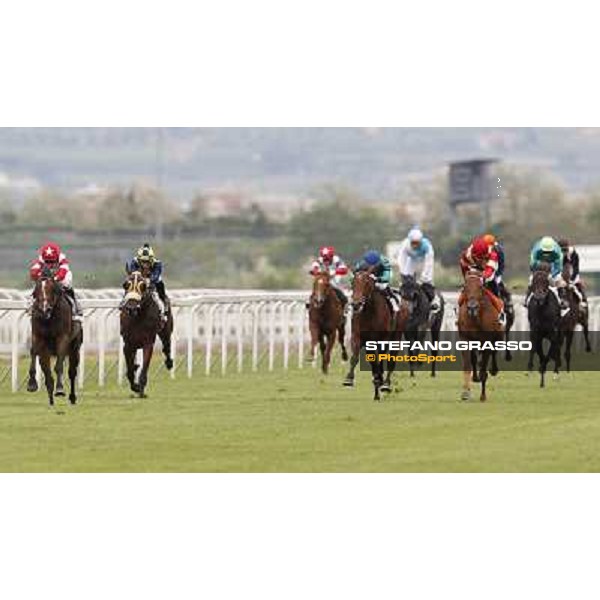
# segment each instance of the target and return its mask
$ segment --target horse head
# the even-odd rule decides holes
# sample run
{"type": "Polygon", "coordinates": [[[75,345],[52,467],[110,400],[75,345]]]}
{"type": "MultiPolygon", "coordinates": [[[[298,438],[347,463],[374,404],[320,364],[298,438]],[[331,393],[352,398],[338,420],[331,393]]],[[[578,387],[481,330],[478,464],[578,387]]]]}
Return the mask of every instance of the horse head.
{"type": "Polygon", "coordinates": [[[477,319],[480,311],[480,306],[483,295],[483,285],[482,272],[478,269],[470,269],[465,276],[464,293],[466,297],[467,305],[467,312],[470,318],[477,319]]]}
{"type": "Polygon", "coordinates": [[[550,266],[546,263],[541,263],[538,269],[533,274],[531,288],[533,300],[539,303],[544,302],[548,296],[550,285],[550,266]]]}
{"type": "Polygon", "coordinates": [[[148,291],[148,285],[147,278],[139,271],[132,271],[128,276],[123,286],[125,290],[125,294],[120,306],[120,309],[130,316],[134,316],[139,314],[143,301],[148,291]]]}
{"type": "Polygon", "coordinates": [[[360,314],[370,299],[375,288],[376,277],[373,273],[371,269],[364,270],[355,272],[352,284],[352,306],[354,314],[360,314]]]}
{"type": "Polygon", "coordinates": [[[42,277],[36,282],[33,294],[34,301],[33,304],[33,312],[46,321],[50,319],[57,304],[62,295],[62,289],[58,283],[54,280],[52,273],[46,266],[42,273],[42,277]]]}
{"type": "Polygon", "coordinates": [[[329,291],[331,288],[331,279],[329,273],[325,271],[321,271],[316,275],[314,277],[311,301],[315,308],[321,308],[327,298],[329,291]]]}

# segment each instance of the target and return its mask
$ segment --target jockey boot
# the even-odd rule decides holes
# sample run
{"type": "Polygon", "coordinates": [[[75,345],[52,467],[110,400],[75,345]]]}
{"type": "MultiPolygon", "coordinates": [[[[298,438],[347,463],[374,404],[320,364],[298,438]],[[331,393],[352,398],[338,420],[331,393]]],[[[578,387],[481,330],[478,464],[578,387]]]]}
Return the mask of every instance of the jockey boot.
{"type": "Polygon", "coordinates": [[[580,282],[573,285],[574,292],[578,295],[580,302],[580,309],[584,309],[583,310],[587,309],[587,299],[584,288],[583,287],[580,282]]]}
{"type": "Polygon", "coordinates": [[[152,297],[159,309],[160,317],[162,324],[166,323],[167,317],[165,310],[165,305],[155,288],[152,292],[152,297]]]}
{"type": "Polygon", "coordinates": [[[421,286],[430,303],[430,312],[433,314],[437,313],[441,309],[433,284],[427,282],[423,282],[421,286]]]}
{"type": "Polygon", "coordinates": [[[532,291],[531,286],[531,285],[532,284],[528,285],[527,291],[524,298],[523,305],[526,309],[528,306],[532,291]]]}
{"type": "Polygon", "coordinates": [[[557,289],[561,312],[561,317],[563,317],[569,312],[570,308],[567,299],[567,291],[566,287],[560,287],[557,289]]]}
{"type": "Polygon", "coordinates": [[[73,320],[81,322],[83,321],[83,312],[78,300],[72,287],[65,287],[65,292],[71,304],[73,313],[73,320]]]}
{"type": "Polygon", "coordinates": [[[398,299],[394,293],[389,285],[379,288],[388,301],[388,302],[391,307],[394,314],[399,312],[400,308],[399,304],[398,299]]]}

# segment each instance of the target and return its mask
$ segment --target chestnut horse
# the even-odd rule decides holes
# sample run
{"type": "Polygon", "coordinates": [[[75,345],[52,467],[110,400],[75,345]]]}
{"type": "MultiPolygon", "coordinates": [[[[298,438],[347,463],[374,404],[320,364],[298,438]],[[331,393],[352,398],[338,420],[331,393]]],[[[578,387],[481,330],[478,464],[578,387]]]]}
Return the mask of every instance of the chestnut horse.
{"type": "MultiPolygon", "coordinates": [[[[465,282],[459,303],[458,318],[458,332],[460,341],[487,342],[494,342],[502,340],[504,336],[504,326],[498,321],[499,311],[493,302],[483,284],[482,273],[476,269],[470,269],[465,275],[465,282]]],[[[479,351],[462,351],[463,369],[463,385],[462,400],[471,400],[471,380],[481,382],[480,398],[482,402],[487,400],[486,387],[488,372],[488,364],[491,358],[490,375],[495,376],[498,372],[496,351],[487,349],[479,351]]]]}
{"type": "Polygon", "coordinates": [[[69,368],[68,373],[70,384],[69,402],[74,405],[77,401],[76,388],[76,380],[80,354],[80,348],[83,342],[83,333],[81,323],[72,319],[72,307],[60,284],[55,281],[50,271],[46,270],[36,283],[33,294],[32,317],[32,335],[31,358],[27,390],[34,393],[38,388],[36,377],[36,356],[39,357],[40,366],[43,373],[50,407],[54,405],[54,396],[64,396],[63,373],[65,358],[69,358],[69,368]],[[56,375],[56,386],[52,375],[51,360],[56,355],[55,371],[56,375]]]}
{"type": "Polygon", "coordinates": [[[331,285],[331,278],[328,272],[323,271],[314,276],[313,289],[309,305],[309,325],[311,337],[311,352],[309,360],[314,362],[317,343],[320,347],[322,373],[327,374],[331,359],[331,353],[337,337],[342,349],[342,360],[346,361],[348,356],[345,346],[345,326],[344,309],[335,291],[331,285]]]}
{"type": "MultiPolygon", "coordinates": [[[[376,279],[370,270],[355,272],[352,287],[352,327],[350,368],[343,385],[350,387],[354,385],[355,369],[360,357],[361,347],[361,333],[368,332],[372,334],[372,340],[388,340],[390,333],[403,331],[408,317],[406,306],[402,305],[400,312],[394,315],[382,292],[375,287],[376,279]]],[[[391,392],[391,377],[395,367],[395,362],[387,360],[387,374],[384,381],[384,362],[372,361],[370,364],[373,378],[374,394],[374,400],[380,400],[380,392],[391,392]]]]}
{"type": "Polygon", "coordinates": [[[131,390],[142,398],[146,397],[145,390],[147,385],[149,368],[157,335],[161,339],[166,368],[170,370],[173,366],[173,361],[171,357],[171,338],[174,324],[170,307],[166,307],[168,310],[166,323],[162,323],[159,309],[152,297],[149,280],[138,271],[134,271],[129,274],[124,286],[126,292],[120,306],[120,326],[127,372],[127,376],[131,390]],[[135,356],[138,349],[143,349],[143,361],[141,367],[135,364],[135,356]],[[137,383],[135,380],[136,369],[140,369],[137,383]]]}

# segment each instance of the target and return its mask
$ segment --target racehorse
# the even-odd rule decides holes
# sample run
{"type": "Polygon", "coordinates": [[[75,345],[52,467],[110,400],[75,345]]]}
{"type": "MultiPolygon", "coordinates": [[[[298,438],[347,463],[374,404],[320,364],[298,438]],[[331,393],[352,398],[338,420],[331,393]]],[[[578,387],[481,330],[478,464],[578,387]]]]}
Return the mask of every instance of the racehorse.
{"type": "Polygon", "coordinates": [[[149,368],[157,335],[161,340],[163,353],[165,357],[165,365],[168,370],[173,369],[173,361],[171,357],[171,337],[174,325],[171,308],[167,306],[167,321],[163,324],[161,320],[160,311],[152,297],[149,281],[138,271],[134,271],[129,274],[124,284],[125,294],[120,306],[120,328],[123,341],[123,350],[126,362],[127,376],[131,390],[142,398],[146,397],[145,390],[147,385],[149,368]],[[135,364],[135,356],[138,349],[143,349],[143,361],[141,367],[135,364]],[[136,371],[139,367],[139,381],[135,381],[136,371]]]}
{"type": "Polygon", "coordinates": [[[533,274],[530,297],[528,307],[528,315],[530,327],[530,337],[532,344],[532,350],[529,357],[528,370],[532,371],[534,354],[537,354],[540,363],[539,370],[541,376],[540,387],[545,387],[545,375],[550,358],[555,361],[555,373],[558,373],[561,364],[560,349],[561,336],[560,332],[561,318],[561,311],[560,304],[554,293],[550,291],[549,270],[549,265],[543,263],[533,274]],[[550,345],[548,353],[544,353],[544,339],[548,340],[550,345]]]}
{"type": "Polygon", "coordinates": [[[36,356],[39,357],[40,366],[43,373],[50,407],[54,405],[54,397],[65,396],[63,381],[64,362],[67,356],[69,361],[68,375],[70,383],[69,402],[74,405],[77,401],[76,388],[76,380],[80,354],[80,348],[83,342],[82,323],[73,320],[71,304],[60,284],[55,281],[52,272],[45,268],[41,278],[37,280],[33,293],[32,318],[32,335],[31,358],[27,390],[32,393],[38,390],[36,378],[36,356]],[[51,360],[56,355],[55,371],[56,377],[56,386],[52,375],[51,360]]]}
{"type": "MultiPolygon", "coordinates": [[[[575,308],[571,307],[571,311],[576,317],[575,328],[578,324],[582,326],[584,336],[586,352],[591,352],[592,350],[589,338],[589,313],[587,308],[582,308],[580,297],[574,290],[574,285],[572,282],[572,265],[569,263],[565,263],[562,274],[563,278],[567,283],[568,289],[571,293],[569,296],[569,304],[573,300],[575,304],[575,308]]],[[[569,314],[566,315],[568,318],[569,314]]]]}
{"type": "MultiPolygon", "coordinates": [[[[371,269],[355,273],[352,286],[352,327],[350,368],[344,382],[345,386],[353,386],[355,376],[354,372],[360,357],[361,347],[361,333],[368,332],[372,334],[372,341],[387,340],[393,332],[402,333],[407,317],[406,307],[402,306],[400,312],[394,315],[382,292],[376,288],[376,278],[373,274],[371,269]]],[[[391,376],[395,367],[395,361],[387,361],[387,375],[384,381],[384,361],[370,361],[373,379],[374,393],[374,400],[380,400],[380,392],[391,392],[391,376]]]]}
{"type": "Polygon", "coordinates": [[[564,342],[564,355],[567,373],[570,373],[571,359],[571,348],[574,336],[574,332],[580,318],[579,311],[579,299],[571,284],[571,265],[565,264],[563,268],[562,276],[567,285],[566,292],[566,299],[570,310],[561,318],[559,329],[559,354],[564,342]]]}
{"type": "MultiPolygon", "coordinates": [[[[459,303],[458,320],[458,332],[460,341],[487,342],[493,343],[502,340],[504,333],[504,327],[498,320],[499,312],[489,297],[490,293],[484,288],[481,270],[471,269],[466,273],[464,286],[459,303]]],[[[480,351],[474,350],[462,350],[463,370],[463,391],[461,396],[462,400],[471,400],[471,378],[481,383],[480,401],[487,401],[486,388],[488,373],[488,364],[491,358],[490,375],[495,376],[498,372],[496,350],[484,349],[480,351]]]]}
{"type": "MultiPolygon", "coordinates": [[[[427,330],[431,331],[432,342],[437,343],[440,338],[441,327],[443,322],[445,302],[442,296],[438,294],[440,309],[430,316],[430,303],[424,291],[411,274],[402,277],[402,284],[400,288],[400,295],[407,308],[407,319],[404,331],[405,338],[411,342],[424,340],[427,330]]],[[[436,377],[436,363],[435,360],[432,364],[431,376],[436,377]]],[[[410,361],[410,376],[414,378],[414,363],[410,361]]],[[[438,352],[437,349],[431,351],[433,356],[437,356],[438,352]]],[[[417,354],[411,350],[410,355],[417,354]]]]}
{"type": "Polygon", "coordinates": [[[317,343],[320,347],[322,362],[322,373],[327,374],[331,358],[331,354],[337,336],[342,349],[342,359],[346,361],[348,356],[345,346],[345,327],[344,308],[331,284],[330,274],[324,271],[314,276],[313,289],[309,306],[309,325],[311,337],[311,354],[309,360],[314,362],[317,343]]]}

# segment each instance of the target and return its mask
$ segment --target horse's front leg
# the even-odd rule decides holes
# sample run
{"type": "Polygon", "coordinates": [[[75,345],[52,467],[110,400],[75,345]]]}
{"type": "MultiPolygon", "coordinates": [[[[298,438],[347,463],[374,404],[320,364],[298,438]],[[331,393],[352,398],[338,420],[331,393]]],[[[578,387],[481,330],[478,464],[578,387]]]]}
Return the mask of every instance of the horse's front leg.
{"type": "Polygon", "coordinates": [[[344,386],[351,387],[354,385],[355,373],[355,369],[359,361],[361,348],[360,345],[360,335],[355,327],[353,329],[351,344],[351,355],[349,367],[349,370],[343,383],[344,386]]]}
{"type": "Polygon", "coordinates": [[[481,390],[480,399],[481,402],[485,402],[487,400],[486,389],[487,378],[488,378],[487,368],[491,352],[492,351],[487,350],[482,352],[480,371],[481,390]]]}
{"type": "Polygon", "coordinates": [[[165,362],[164,363],[167,370],[171,370],[174,365],[171,353],[172,349],[171,347],[172,329],[168,322],[161,330],[158,335],[161,341],[162,347],[162,351],[165,358],[165,362]]]}
{"type": "Polygon", "coordinates": [[[154,344],[150,344],[145,346],[143,350],[143,361],[142,368],[140,373],[139,382],[139,397],[142,398],[148,397],[145,393],[145,389],[147,385],[148,379],[148,374],[149,368],[153,353],[154,348],[154,344]]]}
{"type": "Polygon", "coordinates": [[[136,350],[133,346],[124,345],[123,351],[126,363],[126,370],[127,378],[129,382],[131,391],[135,393],[139,393],[139,388],[135,381],[135,358],[136,350]]]}
{"type": "Polygon", "coordinates": [[[326,337],[326,345],[323,354],[322,366],[322,370],[323,374],[327,374],[331,360],[331,356],[332,350],[336,340],[336,331],[334,328],[326,337]]]}
{"type": "Polygon", "coordinates": [[[30,351],[30,365],[28,375],[27,391],[32,393],[38,390],[37,376],[36,369],[36,364],[37,358],[32,345],[30,351]]]}
{"type": "Polygon", "coordinates": [[[43,374],[48,396],[49,405],[52,406],[54,405],[54,380],[52,374],[50,353],[46,351],[40,355],[40,364],[43,374]]]}
{"type": "Polygon", "coordinates": [[[342,361],[348,361],[348,355],[345,344],[345,320],[342,316],[341,322],[338,328],[338,338],[342,351],[342,361]]]}
{"type": "Polygon", "coordinates": [[[471,399],[472,366],[471,353],[469,350],[461,351],[463,366],[463,390],[461,396],[461,400],[467,401],[471,399]]]}
{"type": "Polygon", "coordinates": [[[314,362],[316,359],[316,348],[319,343],[319,326],[316,324],[311,322],[309,326],[310,334],[310,352],[307,358],[307,362],[314,362]]]}

